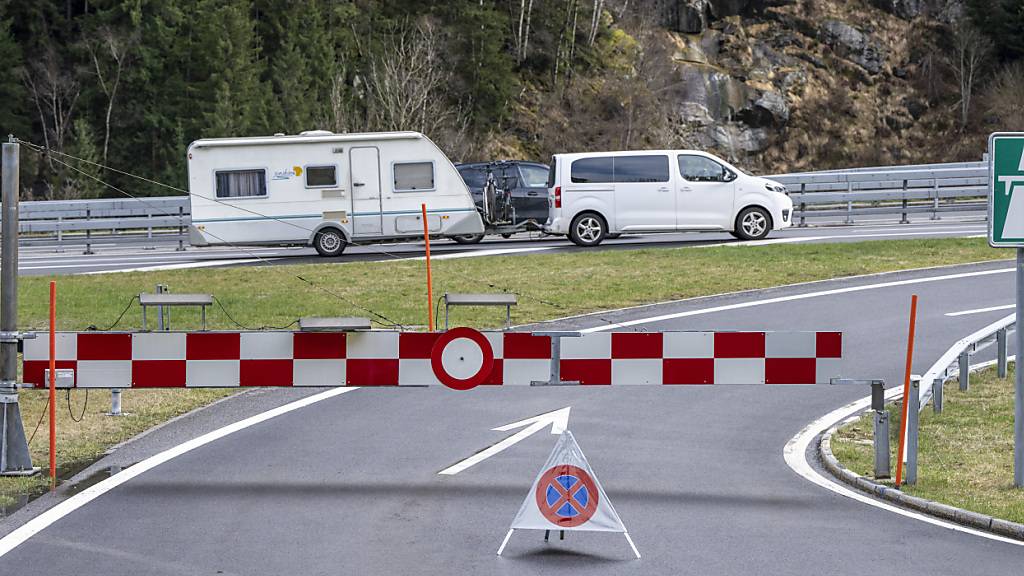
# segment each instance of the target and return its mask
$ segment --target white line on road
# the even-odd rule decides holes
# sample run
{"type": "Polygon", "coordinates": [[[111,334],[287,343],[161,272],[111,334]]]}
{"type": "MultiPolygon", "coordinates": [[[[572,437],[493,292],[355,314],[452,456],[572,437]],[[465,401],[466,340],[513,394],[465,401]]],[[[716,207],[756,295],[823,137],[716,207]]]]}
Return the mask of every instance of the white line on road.
{"type": "Polygon", "coordinates": [[[560,434],[567,429],[571,407],[567,407],[492,429],[496,431],[506,431],[526,426],[527,428],[493,445],[486,449],[439,472],[438,475],[454,475],[486,459],[499,453],[550,425],[552,434],[560,434]]]}
{"type": "MultiPolygon", "coordinates": [[[[430,260],[438,260],[479,257],[512,254],[550,250],[562,247],[560,246],[538,246],[534,247],[530,247],[499,249],[477,250],[473,250],[451,254],[432,255],[430,260]]],[[[425,256],[418,256],[420,257],[405,258],[405,260],[425,260],[425,256]]]]}
{"type": "Polygon", "coordinates": [[[956,312],[946,313],[945,316],[952,317],[975,314],[982,313],[1005,310],[1014,308],[1016,304],[1003,305],[962,311],[956,312]]]}
{"type": "Polygon", "coordinates": [[[145,459],[63,501],[11,532],[0,540],[0,558],[33,536],[67,515],[120,485],[160,465],[186,453],[229,435],[273,418],[336,396],[359,389],[357,387],[333,389],[277,407],[210,432],[145,459]]]}
{"type": "Polygon", "coordinates": [[[272,261],[277,258],[247,258],[243,259],[217,260],[198,261],[176,264],[168,264],[131,268],[125,268],[95,271],[82,273],[86,275],[91,275],[134,272],[144,272],[199,268],[225,266],[235,264],[248,263],[264,261],[272,261]]]}
{"type": "Polygon", "coordinates": [[[841,294],[893,287],[911,285],[1014,272],[1016,268],[1005,268],[1001,269],[988,270],[953,274],[856,286],[839,288],[751,301],[660,315],[632,320],[580,330],[581,333],[593,333],[644,324],[746,308],[841,294]]]}
{"type": "MultiPolygon", "coordinates": [[[[820,434],[837,423],[866,409],[869,405],[872,397],[868,396],[831,412],[811,423],[788,442],[784,449],[784,457],[788,466],[801,476],[819,486],[841,495],[866,504],[933,525],[989,539],[1024,547],[1024,542],[988,533],[945,521],[933,517],[908,510],[875,499],[846,487],[826,478],[816,471],[806,460],[806,452],[812,441],[820,434]]],[[[898,386],[888,390],[885,395],[888,400],[900,395],[902,391],[898,386]]]]}

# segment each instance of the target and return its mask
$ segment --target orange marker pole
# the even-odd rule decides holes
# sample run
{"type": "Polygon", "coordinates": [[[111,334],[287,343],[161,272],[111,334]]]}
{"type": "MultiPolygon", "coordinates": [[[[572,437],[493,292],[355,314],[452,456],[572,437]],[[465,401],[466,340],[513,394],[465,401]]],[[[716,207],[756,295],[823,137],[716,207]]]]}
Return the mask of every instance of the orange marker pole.
{"type": "Polygon", "coordinates": [[[900,428],[896,470],[895,486],[898,487],[902,485],[903,458],[905,447],[909,403],[908,398],[911,391],[910,384],[913,356],[915,333],[917,302],[918,298],[916,294],[912,296],[906,362],[905,377],[904,381],[900,428]]]}
{"type": "Polygon", "coordinates": [[[55,407],[56,402],[55,397],[55,320],[56,298],[56,281],[50,281],[50,290],[49,313],[50,320],[49,341],[49,462],[52,490],[56,485],[56,467],[55,444],[56,427],[55,416],[56,412],[55,407]]]}
{"type": "Polygon", "coordinates": [[[426,270],[427,296],[428,298],[428,325],[431,332],[435,331],[433,309],[432,280],[430,252],[429,227],[427,220],[427,208],[425,203],[421,204],[425,244],[426,270]]]}

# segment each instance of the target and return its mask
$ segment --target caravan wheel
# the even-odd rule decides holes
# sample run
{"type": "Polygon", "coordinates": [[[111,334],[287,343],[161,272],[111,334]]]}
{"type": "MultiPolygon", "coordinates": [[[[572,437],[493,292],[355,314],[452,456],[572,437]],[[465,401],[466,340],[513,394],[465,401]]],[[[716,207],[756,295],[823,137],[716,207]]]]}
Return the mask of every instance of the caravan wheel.
{"type": "Polygon", "coordinates": [[[314,247],[320,256],[329,257],[333,257],[340,256],[348,244],[340,231],[334,228],[327,228],[317,232],[314,241],[314,247]]]}

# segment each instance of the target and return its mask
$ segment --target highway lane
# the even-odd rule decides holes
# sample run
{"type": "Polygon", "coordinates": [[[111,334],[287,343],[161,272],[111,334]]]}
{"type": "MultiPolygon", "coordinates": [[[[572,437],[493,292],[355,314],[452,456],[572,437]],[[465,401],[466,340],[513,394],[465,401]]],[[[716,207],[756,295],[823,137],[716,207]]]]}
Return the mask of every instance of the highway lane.
{"type": "MultiPolygon", "coordinates": [[[[341,258],[321,259],[311,247],[272,248],[189,247],[179,252],[176,238],[158,235],[152,239],[128,235],[114,237],[97,237],[92,245],[93,254],[84,256],[82,240],[67,238],[60,247],[50,240],[37,239],[25,242],[21,249],[19,270],[22,275],[89,274],[123,271],[148,271],[203,267],[316,263],[344,264],[348,262],[377,261],[423,257],[424,247],[421,241],[378,245],[350,246],[341,258]]],[[[986,233],[986,223],[975,215],[965,218],[948,217],[938,221],[923,220],[905,225],[889,222],[880,222],[850,226],[820,226],[788,229],[774,233],[762,243],[795,242],[847,242],[877,239],[907,239],[982,236],[986,233]]],[[[448,240],[438,240],[431,244],[434,258],[454,258],[582,251],[565,239],[522,234],[509,239],[490,237],[475,245],[460,245],[448,240]]],[[[615,250],[645,248],[695,247],[722,244],[744,245],[726,233],[680,233],[649,235],[628,235],[616,240],[609,240],[593,250],[615,250]]]]}
{"type": "MultiPolygon", "coordinates": [[[[0,572],[26,574],[395,574],[909,574],[1016,573],[1024,556],[1024,549],[937,527],[846,499],[799,478],[783,463],[782,446],[811,420],[868,392],[858,388],[825,386],[696,386],[692,387],[492,388],[459,393],[444,389],[360,389],[242,431],[195,450],[143,474],[67,516],[0,559],[0,572]],[[503,559],[493,554],[555,438],[545,431],[455,476],[438,476],[440,470],[509,435],[490,428],[572,405],[569,424],[645,558],[636,562],[620,535],[571,533],[566,540],[543,544],[540,533],[515,533],[503,559]]],[[[1013,277],[1008,262],[995,263],[831,281],[632,309],[545,324],[547,328],[604,329],[609,323],[661,317],[628,329],[842,329],[845,334],[844,375],[900,381],[910,293],[921,295],[915,371],[921,372],[955,340],[1005,314],[1005,310],[950,316],[946,313],[1003,305],[1013,298],[1013,277]]],[[[181,429],[171,425],[149,436],[180,435],[181,429]]]]}

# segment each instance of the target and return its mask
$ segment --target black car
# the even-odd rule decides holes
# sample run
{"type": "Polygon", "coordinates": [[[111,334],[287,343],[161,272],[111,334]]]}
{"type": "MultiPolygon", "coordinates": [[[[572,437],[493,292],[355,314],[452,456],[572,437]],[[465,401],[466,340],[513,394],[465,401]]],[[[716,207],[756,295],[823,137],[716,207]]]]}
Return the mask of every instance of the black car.
{"type": "Polygon", "coordinates": [[[488,168],[493,172],[498,189],[511,191],[511,203],[514,210],[511,220],[513,226],[523,225],[527,229],[539,230],[548,217],[547,183],[550,166],[534,162],[511,160],[496,162],[484,162],[457,164],[456,168],[469,188],[478,207],[483,208],[483,190],[487,181],[488,168]]]}

